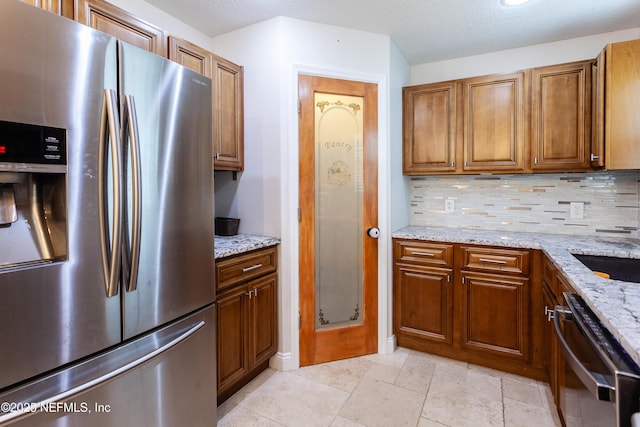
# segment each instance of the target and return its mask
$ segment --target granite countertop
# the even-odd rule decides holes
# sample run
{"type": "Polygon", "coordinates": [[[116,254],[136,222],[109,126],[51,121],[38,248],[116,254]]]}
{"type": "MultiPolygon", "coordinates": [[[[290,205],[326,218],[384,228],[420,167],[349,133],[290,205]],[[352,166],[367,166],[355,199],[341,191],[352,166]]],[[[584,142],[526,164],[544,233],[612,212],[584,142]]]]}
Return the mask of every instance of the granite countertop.
{"type": "Polygon", "coordinates": [[[640,259],[640,239],[633,239],[591,236],[578,236],[551,234],[463,229],[411,226],[392,232],[392,237],[399,238],[520,248],[539,249],[544,252],[568,281],[583,298],[602,322],[621,344],[636,363],[640,365],[640,283],[635,283],[604,279],[597,276],[570,254],[598,255],[640,259]]]}
{"type": "Polygon", "coordinates": [[[242,234],[231,236],[223,236],[215,235],[214,240],[214,259],[217,259],[239,254],[257,249],[274,246],[280,243],[280,238],[265,236],[242,234]]]}

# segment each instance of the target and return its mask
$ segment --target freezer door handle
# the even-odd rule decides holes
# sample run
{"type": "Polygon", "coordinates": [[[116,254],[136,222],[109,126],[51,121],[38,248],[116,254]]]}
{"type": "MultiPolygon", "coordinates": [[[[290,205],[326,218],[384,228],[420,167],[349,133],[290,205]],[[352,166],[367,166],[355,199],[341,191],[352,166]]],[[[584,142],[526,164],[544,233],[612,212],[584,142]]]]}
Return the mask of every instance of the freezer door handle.
{"type": "Polygon", "coordinates": [[[129,154],[131,159],[132,193],[132,222],[131,241],[129,246],[128,234],[125,234],[124,243],[125,248],[124,261],[124,278],[127,292],[135,291],[137,287],[137,280],[139,267],[141,236],[141,188],[142,176],[140,156],[140,143],[136,110],[134,97],[130,95],[125,95],[123,108],[122,139],[123,144],[129,143],[129,154]]]}
{"type": "Polygon", "coordinates": [[[147,361],[169,350],[187,339],[194,334],[200,329],[205,326],[205,322],[200,320],[178,336],[154,350],[122,366],[108,372],[96,378],[37,402],[29,402],[22,405],[15,405],[21,408],[28,407],[29,411],[23,410],[16,410],[11,412],[5,413],[0,412],[0,425],[11,420],[38,412],[55,402],[60,402],[73,396],[95,387],[141,365],[147,361]]]}
{"type": "Polygon", "coordinates": [[[106,296],[112,297],[118,294],[122,240],[122,189],[121,185],[122,171],[122,159],[119,129],[120,127],[117,112],[117,97],[115,91],[110,89],[105,89],[103,93],[102,109],[100,127],[99,167],[99,203],[103,273],[105,280],[106,296]],[[112,208],[112,236],[109,236],[109,206],[108,181],[109,148],[111,153],[112,208]]]}

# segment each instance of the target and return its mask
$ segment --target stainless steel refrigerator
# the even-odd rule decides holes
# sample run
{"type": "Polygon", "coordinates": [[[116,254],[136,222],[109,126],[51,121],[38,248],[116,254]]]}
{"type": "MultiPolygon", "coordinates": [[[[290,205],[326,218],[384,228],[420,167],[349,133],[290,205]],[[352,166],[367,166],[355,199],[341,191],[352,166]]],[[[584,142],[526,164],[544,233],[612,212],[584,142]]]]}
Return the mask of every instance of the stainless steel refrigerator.
{"type": "Polygon", "coordinates": [[[0,425],[41,426],[215,426],[216,408],[213,248],[213,192],[211,106],[211,80],[181,66],[117,40],[108,35],[16,0],[1,0],[0,5],[0,287],[0,425]]]}

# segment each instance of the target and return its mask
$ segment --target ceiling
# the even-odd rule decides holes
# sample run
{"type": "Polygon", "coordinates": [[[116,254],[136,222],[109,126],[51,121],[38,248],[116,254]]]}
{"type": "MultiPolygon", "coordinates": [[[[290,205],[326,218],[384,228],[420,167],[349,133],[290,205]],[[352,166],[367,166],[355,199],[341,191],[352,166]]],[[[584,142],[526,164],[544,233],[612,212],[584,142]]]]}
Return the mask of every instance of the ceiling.
{"type": "Polygon", "coordinates": [[[640,27],[640,0],[534,0],[522,6],[504,6],[497,0],[179,0],[145,0],[149,3],[167,12],[207,35],[213,37],[261,21],[278,16],[283,16],[387,35],[393,40],[410,65],[432,62],[620,30],[640,27]]]}

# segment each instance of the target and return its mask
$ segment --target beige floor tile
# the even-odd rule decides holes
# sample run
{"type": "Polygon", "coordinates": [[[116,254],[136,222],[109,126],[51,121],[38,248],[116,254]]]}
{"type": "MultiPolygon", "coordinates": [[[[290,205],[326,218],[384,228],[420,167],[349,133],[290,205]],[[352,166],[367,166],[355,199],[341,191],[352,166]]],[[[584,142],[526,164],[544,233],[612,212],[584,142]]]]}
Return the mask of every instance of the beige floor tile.
{"type": "Polygon", "coordinates": [[[440,363],[436,367],[422,412],[422,417],[443,424],[453,426],[503,426],[503,412],[501,379],[475,370],[467,369],[455,369],[454,365],[446,363],[440,363]]]}
{"type": "Polygon", "coordinates": [[[246,408],[241,406],[237,406],[221,418],[219,417],[217,425],[219,427],[249,427],[247,426],[256,427],[282,427],[283,425],[258,415],[246,408]]]}
{"type": "Polygon", "coordinates": [[[366,425],[355,422],[340,416],[337,416],[336,418],[330,426],[331,427],[367,427],[366,425]]]}
{"type": "Polygon", "coordinates": [[[399,349],[391,355],[370,355],[302,368],[291,372],[280,372],[268,369],[218,408],[218,425],[236,427],[284,427],[288,426],[321,427],[398,427],[402,426],[433,427],[529,427],[561,427],[548,384],[523,377],[407,349],[399,349]]]}
{"type": "Polygon", "coordinates": [[[417,426],[424,399],[424,395],[371,378],[365,377],[354,391],[341,410],[339,415],[352,421],[371,427],[386,427],[417,426]]]}
{"type": "Polygon", "coordinates": [[[452,427],[447,425],[439,423],[435,421],[424,418],[421,417],[420,419],[417,427],[452,427]]]}
{"type": "Polygon", "coordinates": [[[325,427],[330,425],[349,396],[349,393],[316,381],[286,372],[279,372],[270,378],[257,390],[249,394],[240,405],[249,409],[253,412],[261,416],[275,421],[286,426],[312,426],[325,427]]]}
{"type": "Polygon", "coordinates": [[[358,384],[361,379],[374,363],[361,358],[352,358],[339,361],[309,366],[301,368],[292,372],[294,375],[298,375],[336,388],[351,393],[358,384]]]}
{"type": "Polygon", "coordinates": [[[232,396],[227,399],[224,403],[217,407],[217,411],[218,419],[224,417],[227,413],[232,411],[236,407],[241,404],[244,399],[253,391],[259,389],[261,385],[265,382],[272,376],[278,372],[274,369],[268,368],[232,396]]]}
{"type": "Polygon", "coordinates": [[[541,407],[546,409],[546,405],[542,398],[537,382],[534,380],[530,380],[526,382],[522,381],[515,381],[511,379],[502,379],[503,392],[503,396],[510,399],[535,406],[541,407]]]}
{"type": "Polygon", "coordinates": [[[397,367],[389,364],[372,363],[372,364],[365,374],[366,377],[378,380],[383,381],[390,384],[394,384],[401,370],[401,367],[397,367]]]}
{"type": "Polygon", "coordinates": [[[538,406],[507,398],[504,398],[504,425],[508,427],[510,426],[525,427],[560,427],[559,420],[553,418],[548,409],[538,406]]]}
{"type": "Polygon", "coordinates": [[[408,356],[395,382],[396,385],[426,395],[433,375],[435,371],[437,360],[429,357],[424,357],[425,353],[411,352],[408,356]]]}
{"type": "Polygon", "coordinates": [[[393,353],[389,354],[373,354],[364,356],[362,357],[366,359],[379,364],[387,365],[392,366],[397,368],[401,368],[409,354],[410,354],[411,350],[403,348],[397,348],[393,353]]]}

